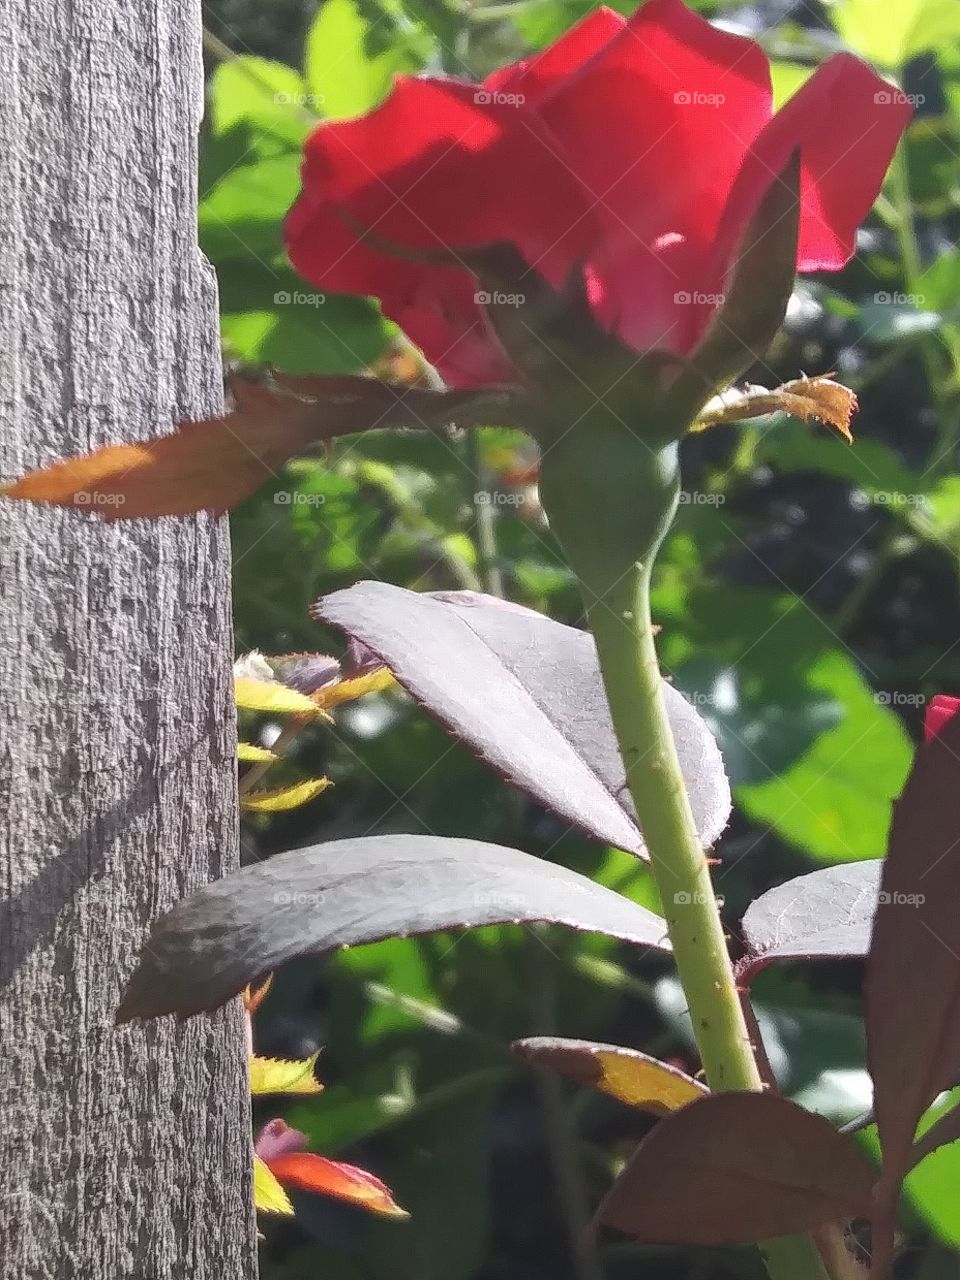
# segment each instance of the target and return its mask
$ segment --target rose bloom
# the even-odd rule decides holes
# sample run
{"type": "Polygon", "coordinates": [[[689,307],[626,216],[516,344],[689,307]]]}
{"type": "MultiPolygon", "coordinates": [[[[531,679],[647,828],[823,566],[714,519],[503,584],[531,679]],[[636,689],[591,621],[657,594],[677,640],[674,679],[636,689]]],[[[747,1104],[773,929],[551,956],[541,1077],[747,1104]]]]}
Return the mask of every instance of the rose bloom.
{"type": "Polygon", "coordinates": [[[804,272],[839,269],[852,256],[856,229],[873,203],[910,110],[905,98],[852,55],[841,53],[824,63],[778,113],[773,111],[768,59],[756,42],[715,29],[678,0],[649,0],[628,20],[605,8],[588,16],[547,50],[492,74],[481,87],[455,79],[399,77],[387,101],[361,119],[322,123],[306,142],[301,193],[286,220],[285,237],[291,261],[302,275],[325,290],[378,296],[386,315],[395,320],[451,385],[468,387],[519,380],[489,321],[485,296],[457,253],[506,242],[555,291],[580,271],[593,319],[632,351],[689,355],[711,322],[753,213],[799,147],[801,158],[801,211],[797,268],[804,272]]]}

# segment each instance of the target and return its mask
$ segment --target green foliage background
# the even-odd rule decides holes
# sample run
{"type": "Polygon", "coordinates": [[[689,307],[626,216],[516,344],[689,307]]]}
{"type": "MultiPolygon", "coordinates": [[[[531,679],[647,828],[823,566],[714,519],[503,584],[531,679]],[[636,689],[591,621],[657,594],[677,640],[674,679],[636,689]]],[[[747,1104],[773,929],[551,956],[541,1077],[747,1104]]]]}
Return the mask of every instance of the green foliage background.
{"type": "MultiPolygon", "coordinates": [[[[717,873],[732,927],[757,892],[814,866],[882,855],[891,799],[903,783],[926,698],[960,688],[960,477],[957,473],[960,337],[960,2],[949,0],[837,0],[837,4],[770,2],[697,6],[760,39],[771,56],[781,100],[842,40],[920,99],[916,118],[850,267],[839,276],[801,282],[784,332],[754,382],[836,369],[861,395],[857,448],[788,420],[713,431],[685,443],[686,503],[661,561],[655,603],[665,667],[711,722],[721,741],[738,800],[717,873]]],[[[508,1055],[510,1037],[549,1030],[621,1042],[690,1062],[681,997],[667,967],[600,941],[503,927],[461,936],[392,941],[289,969],[259,1016],[260,1051],[296,1055],[324,1043],[325,1094],[283,1112],[319,1149],[376,1169],[413,1213],[410,1224],[376,1221],[332,1203],[300,1199],[296,1223],[267,1223],[263,1276],[355,1280],[544,1280],[757,1274],[748,1252],[703,1258],[603,1239],[596,1257],[577,1253],[577,1226],[647,1122],[606,1099],[532,1076],[508,1055]]],[[[286,264],[279,225],[297,190],[300,146],[319,118],[358,114],[383,98],[395,72],[439,71],[474,77],[549,41],[592,7],[590,0],[518,0],[487,5],[438,0],[222,0],[207,11],[208,110],[202,139],[200,240],[219,277],[226,358],[302,372],[358,372],[399,337],[370,300],[317,296],[286,264]]],[[[309,620],[308,605],[321,594],[371,576],[414,588],[492,588],[571,623],[580,621],[576,592],[520,473],[536,460],[523,436],[490,428],[477,443],[370,435],[341,441],[330,459],[301,460],[233,516],[237,649],[336,651],[338,641],[309,620]]],[[[647,902],[653,897],[643,869],[626,855],[588,845],[494,779],[401,697],[377,695],[339,713],[336,726],[305,733],[278,775],[329,774],[338,785],[305,809],[248,825],[245,856],[368,831],[422,830],[500,840],[571,864],[647,902]]],[[[786,1087],[806,1104],[844,1121],[868,1105],[855,966],[770,970],[756,984],[769,1051],[786,1087]]],[[[910,1186],[903,1276],[954,1277],[960,1248],[960,1148],[947,1148],[922,1167],[910,1186]]]]}

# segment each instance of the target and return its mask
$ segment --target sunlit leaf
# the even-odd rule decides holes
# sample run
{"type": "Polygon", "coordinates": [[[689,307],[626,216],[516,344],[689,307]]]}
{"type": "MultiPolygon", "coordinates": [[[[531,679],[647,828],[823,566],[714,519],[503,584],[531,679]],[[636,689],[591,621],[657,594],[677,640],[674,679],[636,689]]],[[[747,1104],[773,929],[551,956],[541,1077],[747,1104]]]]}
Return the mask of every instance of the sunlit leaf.
{"type": "Polygon", "coordinates": [[[238,742],[237,747],[238,760],[242,762],[265,762],[274,761],[279,757],[268,749],[245,742],[238,742]]]}
{"type": "Polygon", "coordinates": [[[314,1070],[320,1052],[302,1060],[275,1059],[253,1056],[248,1063],[250,1092],[255,1095],[268,1094],[289,1094],[304,1095],[321,1093],[323,1086],[315,1077],[314,1070]]]}
{"type": "Polygon", "coordinates": [[[208,108],[207,116],[213,135],[220,136],[239,124],[249,125],[256,133],[269,135],[290,149],[299,148],[311,127],[312,106],[303,77],[294,68],[272,60],[251,55],[239,55],[214,67],[207,84],[208,108]]]}
{"type": "Polygon", "coordinates": [[[329,779],[324,777],[270,790],[252,791],[241,796],[241,809],[254,812],[280,812],[290,810],[308,803],[332,785],[329,779]]]}
{"type": "MultiPolygon", "coordinates": [[[[420,594],[382,583],[366,582],[323,598],[315,607],[315,616],[346,631],[383,659],[409,694],[496,772],[593,837],[644,857],[646,852],[634,819],[591,635],[528,610],[471,592],[420,594]]],[[[716,744],[697,712],[665,682],[664,695],[701,839],[710,846],[724,829],[729,811],[728,786],[716,744]]]]}
{"type": "Polygon", "coordinates": [[[75,508],[111,520],[150,516],[190,514],[202,510],[224,513],[274,477],[284,462],[310,445],[370,428],[405,427],[435,429],[458,422],[465,426],[514,412],[515,394],[511,388],[487,388],[465,391],[397,390],[372,378],[343,376],[327,379],[325,398],[309,400],[236,379],[232,385],[237,404],[233,413],[205,421],[180,424],[173,433],[143,442],[112,446],[46,467],[0,489],[0,495],[75,508]]]}
{"type": "MultiPolygon", "coordinates": [[[[843,711],[837,723],[819,734],[801,757],[764,781],[736,788],[737,801],[754,821],[769,824],[812,857],[833,861],[875,859],[882,854],[889,824],[890,806],[910,765],[911,745],[900,718],[887,706],[879,702],[848,655],[837,649],[828,649],[815,657],[804,674],[812,695],[835,702],[843,711]]],[[[757,642],[767,644],[782,668],[789,628],[783,626],[757,642]]],[[[786,606],[802,614],[805,608],[793,601],[786,606]]]]}
{"type": "Polygon", "coordinates": [[[392,0],[325,0],[308,32],[306,51],[306,78],[322,113],[329,118],[351,117],[368,111],[385,97],[396,73],[417,71],[424,65],[431,43],[428,36],[407,19],[401,6],[392,0]]]}
{"type": "Polygon", "coordinates": [[[254,1199],[256,1207],[260,1212],[292,1216],[294,1211],[288,1196],[274,1174],[263,1160],[254,1154],[254,1199]]]}
{"type": "Polygon", "coordinates": [[[599,1090],[629,1105],[654,1114],[663,1115],[695,1101],[708,1092],[707,1088],[679,1069],[630,1048],[581,1040],[571,1040],[554,1037],[536,1037],[515,1041],[511,1047],[514,1052],[528,1061],[557,1071],[580,1083],[599,1090]]]}
{"type": "Polygon", "coordinates": [[[316,704],[307,696],[278,682],[258,679],[250,676],[235,676],[235,693],[237,706],[245,710],[269,713],[306,715],[315,716],[317,712],[316,704]]]}
{"type": "MultiPolygon", "coordinates": [[[[253,164],[238,165],[225,174],[205,195],[198,206],[198,229],[202,250],[214,260],[245,254],[271,258],[282,250],[281,225],[284,214],[296,197],[300,187],[298,154],[291,152],[261,159],[253,164]]],[[[273,272],[271,299],[282,289],[282,283],[273,272]]],[[[247,304],[255,310],[260,299],[253,295],[247,304]]]]}
{"type": "Polygon", "coordinates": [[[392,672],[388,668],[384,667],[363,675],[339,681],[325,688],[314,695],[317,702],[325,709],[329,709],[372,693],[383,692],[395,686],[396,682],[392,672]]]}
{"type": "Polygon", "coordinates": [[[124,997],[119,1020],[171,1012],[187,1014],[218,1006],[256,978],[291,959],[391,937],[508,922],[551,922],[660,950],[668,949],[665,921],[648,910],[570,870],[517,850],[477,841],[428,836],[392,835],[344,840],[278,855],[228,876],[189,896],[155,923],[124,997]]]}
{"type": "Polygon", "coordinates": [[[886,0],[838,0],[829,6],[830,15],[843,40],[864,58],[894,71],[919,53],[953,43],[960,37],[960,7],[955,0],[899,0],[893,5],[886,0]]]}
{"type": "Polygon", "coordinates": [[[270,1170],[286,1187],[330,1196],[349,1202],[377,1214],[397,1218],[404,1218],[410,1215],[394,1201],[388,1187],[378,1178],[367,1171],[308,1152],[290,1152],[276,1157],[270,1161],[270,1170]]]}
{"type": "Polygon", "coordinates": [[[773,960],[861,957],[867,954],[880,884],[882,864],[878,859],[825,868],[793,879],[767,892],[752,902],[743,918],[742,928],[749,950],[738,969],[741,980],[748,981],[764,966],[773,960]]]}

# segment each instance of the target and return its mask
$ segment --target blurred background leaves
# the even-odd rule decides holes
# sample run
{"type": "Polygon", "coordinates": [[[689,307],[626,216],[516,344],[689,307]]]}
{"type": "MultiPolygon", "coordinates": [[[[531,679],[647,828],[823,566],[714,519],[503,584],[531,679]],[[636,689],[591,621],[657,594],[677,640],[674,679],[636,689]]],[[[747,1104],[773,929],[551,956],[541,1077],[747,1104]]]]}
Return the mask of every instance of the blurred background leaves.
{"type": "MultiPolygon", "coordinates": [[[[926,699],[938,691],[960,692],[960,477],[957,466],[960,386],[960,5],[956,0],[777,0],[715,4],[694,6],[731,29],[754,35],[772,57],[778,102],[792,94],[817,62],[844,43],[874,63],[918,103],[914,122],[852,263],[840,276],[799,282],[783,334],[749,380],[764,383],[833,370],[861,396],[856,448],[787,419],[714,429],[684,442],[685,503],[661,561],[655,600],[664,667],[717,732],[734,785],[738,811],[719,847],[716,876],[733,930],[749,900],[767,888],[815,866],[882,855],[891,799],[903,784],[926,699]]],[[[262,1267],[266,1279],[324,1276],[331,1280],[581,1280],[758,1275],[751,1250],[704,1256],[602,1239],[596,1252],[582,1246],[578,1230],[648,1120],[607,1098],[540,1076],[508,1054],[510,1038],[549,1032],[633,1045],[694,1070],[679,991],[663,958],[626,953],[609,941],[511,927],[384,943],[285,970],[257,1019],[260,1052],[300,1058],[321,1045],[326,1093],[282,1110],[318,1150],[363,1164],[385,1179],[414,1217],[407,1223],[378,1222],[335,1203],[302,1197],[295,1221],[267,1222],[262,1267]]],[[[591,0],[271,0],[219,0],[206,6],[207,111],[201,142],[199,237],[218,275],[227,363],[272,363],[288,371],[342,373],[405,360],[375,302],[321,294],[293,274],[283,253],[279,224],[297,189],[301,145],[317,120],[361,113],[383,98],[395,73],[426,70],[474,78],[553,39],[592,7],[591,0]]],[[[237,651],[338,650],[338,640],[308,617],[317,596],[371,577],[418,589],[486,588],[575,624],[581,621],[576,590],[540,517],[532,448],[518,433],[490,428],[469,441],[371,434],[339,441],[328,457],[300,460],[232,517],[237,651]]],[[[328,775],[336,786],[294,812],[247,816],[244,857],[374,831],[425,831],[499,841],[563,862],[655,907],[645,870],[627,855],[589,845],[484,770],[398,692],[372,694],[302,732],[271,782],[328,775]]],[[[806,1105],[842,1121],[865,1107],[857,964],[771,968],[755,984],[765,1042],[781,1083],[806,1105]]],[[[960,1154],[948,1147],[911,1177],[902,1274],[936,1280],[957,1274],[960,1154]]],[[[262,716],[245,728],[245,738],[269,746],[280,728],[262,716]]]]}

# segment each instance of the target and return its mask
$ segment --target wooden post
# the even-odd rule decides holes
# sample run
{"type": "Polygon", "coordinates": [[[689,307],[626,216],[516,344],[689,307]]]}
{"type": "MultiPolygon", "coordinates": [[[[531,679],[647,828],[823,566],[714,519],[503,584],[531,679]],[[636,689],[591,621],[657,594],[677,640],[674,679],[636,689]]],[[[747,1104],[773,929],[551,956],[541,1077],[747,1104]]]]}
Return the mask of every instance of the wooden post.
{"type": "MultiPolygon", "coordinates": [[[[256,1275],[248,1098],[239,1010],[188,1022],[114,1027],[120,989],[149,923],[186,892],[232,869],[238,861],[227,526],[208,517],[108,525],[85,516],[0,500],[0,1277],[4,1280],[248,1280],[256,1275]]],[[[0,0],[0,474],[6,477],[102,443],[144,438],[183,417],[209,414],[221,399],[215,280],[196,249],[196,150],[203,95],[198,6],[191,0],[0,0]]]]}

